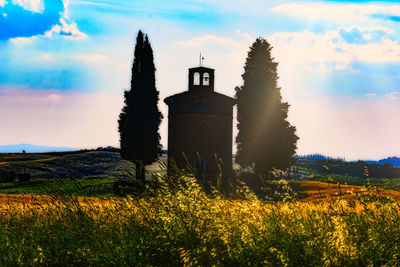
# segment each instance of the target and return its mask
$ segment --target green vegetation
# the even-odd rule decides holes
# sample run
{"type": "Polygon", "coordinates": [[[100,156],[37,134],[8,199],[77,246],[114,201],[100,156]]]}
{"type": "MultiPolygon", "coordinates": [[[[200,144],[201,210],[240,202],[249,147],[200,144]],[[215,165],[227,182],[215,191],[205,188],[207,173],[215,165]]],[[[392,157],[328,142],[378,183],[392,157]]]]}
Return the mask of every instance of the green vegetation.
{"type": "MultiPolygon", "coordinates": [[[[33,194],[37,193],[44,194],[48,192],[48,185],[55,184],[71,193],[75,192],[85,196],[102,196],[115,194],[112,185],[115,180],[123,179],[134,174],[134,165],[128,161],[121,159],[119,152],[101,151],[84,151],[80,152],[41,154],[0,154],[0,189],[0,193],[25,194],[33,194]],[[28,182],[18,182],[18,174],[25,172],[32,174],[32,180],[28,182]],[[78,188],[76,180],[79,180],[80,186],[83,190],[78,188]],[[13,175],[17,177],[8,182],[13,175]],[[59,178],[62,182],[52,181],[59,178]]],[[[281,178],[288,178],[292,181],[302,181],[306,180],[353,185],[366,186],[370,185],[389,189],[400,190],[400,177],[394,178],[359,177],[333,173],[331,167],[347,163],[334,160],[306,159],[302,158],[297,160],[296,165],[291,168],[290,174],[284,174],[281,178]]],[[[258,188],[264,185],[252,176],[247,177],[246,174],[241,173],[237,176],[248,183],[254,191],[259,192],[258,188]]],[[[152,174],[164,173],[157,162],[146,168],[148,180],[152,174]]],[[[168,160],[164,154],[160,159],[163,165],[168,160]]],[[[234,162],[234,171],[239,172],[239,165],[234,162]]],[[[297,183],[290,182],[292,186],[297,189],[297,183]]],[[[274,188],[273,182],[269,187],[274,188]]]]}
{"type": "Polygon", "coordinates": [[[226,199],[216,190],[208,196],[193,178],[183,176],[170,178],[156,175],[155,182],[148,186],[148,194],[139,198],[117,198],[87,199],[59,194],[51,198],[38,196],[41,205],[26,204],[17,206],[4,201],[0,205],[0,262],[1,266],[32,265],[194,265],[208,266],[212,265],[237,266],[249,265],[284,266],[365,266],[398,265],[400,241],[400,209],[397,202],[390,200],[369,202],[365,199],[350,201],[341,200],[321,203],[293,202],[284,197],[284,202],[267,202],[259,200],[244,186],[236,188],[236,199],[226,199]]]}
{"type": "Polygon", "coordinates": [[[83,196],[115,196],[115,192],[113,185],[116,179],[105,178],[101,179],[82,179],[78,180],[74,179],[36,179],[32,181],[28,182],[18,182],[16,181],[8,183],[0,183],[0,193],[5,194],[39,194],[43,195],[52,193],[54,189],[61,190],[67,194],[83,196]]]}
{"type": "Polygon", "coordinates": [[[395,178],[400,177],[400,168],[394,166],[389,163],[382,165],[377,164],[373,163],[368,163],[364,161],[358,161],[348,162],[341,160],[325,159],[321,159],[301,158],[297,160],[297,165],[303,167],[316,171],[323,174],[338,174],[344,176],[351,176],[365,178],[369,177],[384,178],[395,178]]]}
{"type": "Polygon", "coordinates": [[[351,176],[346,176],[334,174],[320,174],[313,172],[315,173],[305,180],[309,180],[325,182],[330,183],[335,183],[350,185],[369,186],[369,185],[383,188],[384,189],[391,189],[395,190],[400,191],[400,178],[363,178],[351,176]]]}
{"type": "MultiPolygon", "coordinates": [[[[139,197],[115,197],[115,177],[127,177],[132,171],[132,163],[120,159],[119,152],[90,152],[56,155],[36,154],[1,154],[0,170],[40,170],[48,179],[36,178],[29,182],[14,182],[0,183],[0,192],[10,195],[0,195],[0,255],[0,266],[31,265],[232,265],[311,266],[397,265],[400,243],[400,210],[397,200],[383,195],[376,197],[372,185],[393,189],[400,189],[400,178],[364,178],[322,173],[309,167],[319,163],[315,160],[303,159],[298,161],[297,172],[302,175],[300,181],[265,181],[267,197],[263,200],[258,199],[247,186],[239,183],[228,199],[214,189],[206,194],[193,178],[184,175],[167,178],[164,170],[155,164],[147,168],[154,181],[148,184],[146,192],[139,197]],[[298,201],[307,197],[302,190],[303,180],[311,180],[345,184],[367,185],[364,196],[342,197],[321,202],[306,202],[298,201]],[[52,170],[54,162],[66,169],[71,167],[71,173],[89,172],[77,179],[49,179],[58,173],[52,170]],[[107,171],[102,176],[93,169],[99,166],[107,171]],[[41,194],[19,198],[12,194],[41,194]]],[[[336,194],[337,188],[324,185],[325,189],[336,194]]]]}
{"type": "Polygon", "coordinates": [[[366,164],[368,163],[360,161],[354,162],[347,162],[340,160],[313,159],[301,158],[297,160],[296,165],[298,169],[298,173],[302,176],[302,180],[308,180],[325,182],[329,183],[365,186],[373,186],[380,187],[384,189],[391,189],[400,191],[400,168],[386,165],[366,164]],[[386,172],[387,176],[383,176],[385,170],[386,172]],[[383,175],[377,177],[378,174],[383,175]],[[393,175],[399,173],[397,176],[393,175]]]}
{"type": "MultiPolygon", "coordinates": [[[[100,178],[123,178],[127,176],[127,172],[133,172],[133,164],[126,160],[122,159],[119,152],[99,151],[84,151],[79,153],[75,152],[68,153],[34,154],[0,154],[0,173],[14,172],[18,174],[25,171],[31,174],[33,179],[68,178],[87,179],[100,178]]],[[[160,172],[160,170],[157,164],[153,164],[146,169],[150,173],[160,172]]],[[[165,155],[159,159],[164,162],[167,160],[165,155]]]]}
{"type": "Polygon", "coordinates": [[[296,128],[287,121],[289,104],[282,101],[281,89],[278,85],[278,77],[277,68],[278,64],[271,55],[272,46],[263,38],[257,38],[250,48],[247,57],[242,76],[243,80],[243,85],[235,88],[237,103],[237,122],[238,134],[236,138],[237,150],[236,162],[240,164],[244,168],[252,166],[257,175],[270,176],[274,168],[284,170],[292,165],[297,161],[294,157],[296,150],[298,137],[295,132],[296,128]]]}
{"type": "Polygon", "coordinates": [[[154,57],[153,52],[148,36],[143,34],[142,30],[139,30],[134,51],[134,57],[131,72],[131,84],[130,89],[124,92],[124,106],[120,114],[118,122],[118,128],[120,136],[120,151],[123,158],[130,161],[136,165],[135,170],[137,179],[145,183],[145,166],[153,163],[158,160],[162,153],[162,147],[160,140],[159,127],[163,118],[162,113],[158,110],[159,93],[156,88],[154,57]]]}

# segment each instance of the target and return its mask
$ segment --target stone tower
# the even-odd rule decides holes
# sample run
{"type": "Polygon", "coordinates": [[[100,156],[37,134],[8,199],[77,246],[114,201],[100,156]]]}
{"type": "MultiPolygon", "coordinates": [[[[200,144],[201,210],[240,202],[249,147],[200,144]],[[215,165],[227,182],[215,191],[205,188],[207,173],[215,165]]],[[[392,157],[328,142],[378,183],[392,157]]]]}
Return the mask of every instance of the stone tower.
{"type": "Polygon", "coordinates": [[[171,162],[174,161],[179,169],[187,168],[187,164],[191,165],[198,179],[202,182],[214,181],[221,171],[223,172],[223,177],[230,177],[232,173],[232,120],[233,106],[237,102],[232,98],[214,91],[214,69],[203,67],[189,68],[189,83],[187,91],[167,97],[164,101],[169,106],[168,125],[168,169],[169,173],[173,172],[171,162]]]}

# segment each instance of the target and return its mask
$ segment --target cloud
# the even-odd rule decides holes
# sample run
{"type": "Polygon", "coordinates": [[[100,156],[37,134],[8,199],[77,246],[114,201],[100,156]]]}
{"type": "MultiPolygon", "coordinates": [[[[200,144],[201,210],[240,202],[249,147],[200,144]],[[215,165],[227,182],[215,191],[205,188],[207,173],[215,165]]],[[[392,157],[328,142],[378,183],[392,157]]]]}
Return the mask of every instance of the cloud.
{"type": "Polygon", "coordinates": [[[70,0],[63,0],[64,10],[63,17],[69,19],[69,8],[70,0]]]}
{"type": "Polygon", "coordinates": [[[330,31],[320,34],[307,31],[301,32],[279,32],[271,35],[268,39],[274,47],[273,54],[281,61],[291,62],[292,65],[300,64],[319,69],[324,72],[329,72],[337,70],[349,70],[357,73],[357,70],[351,68],[351,62],[384,63],[396,63],[400,62],[400,45],[398,41],[392,39],[394,32],[392,29],[384,27],[364,27],[353,26],[349,27],[340,27],[335,30],[330,31]]]}
{"type": "Polygon", "coordinates": [[[7,1],[5,0],[0,0],[0,7],[4,7],[5,5],[6,3],[7,5],[7,1]]]}
{"type": "MultiPolygon", "coordinates": [[[[46,7],[41,13],[28,10],[20,6],[19,4],[7,3],[2,10],[2,12],[8,15],[0,17],[0,40],[8,40],[12,38],[23,37],[30,37],[42,34],[52,28],[59,20],[64,7],[63,6],[62,0],[45,0],[43,7],[46,7]]],[[[41,10],[37,4],[39,2],[28,2],[32,4],[31,8],[35,10],[41,10]],[[36,6],[33,4],[36,3],[36,6]]]]}
{"type": "MultiPolygon", "coordinates": [[[[2,10],[2,13],[7,14],[0,17],[0,40],[7,40],[18,37],[30,37],[41,34],[48,30],[59,21],[60,13],[63,9],[62,0],[46,0],[45,5],[46,8],[40,13],[25,9],[17,4],[7,3],[2,10]]],[[[40,11],[40,7],[32,5],[32,9],[40,11]]]]}
{"type": "Polygon", "coordinates": [[[51,101],[57,101],[61,99],[63,97],[59,94],[58,94],[52,93],[54,94],[49,94],[47,97],[48,100],[51,101]]]}
{"type": "Polygon", "coordinates": [[[373,43],[380,42],[383,38],[394,34],[394,30],[386,27],[374,27],[362,28],[358,26],[353,26],[346,28],[341,26],[338,30],[338,33],[343,40],[348,43],[359,44],[373,43]]]}
{"type": "Polygon", "coordinates": [[[88,38],[88,36],[84,33],[79,31],[79,30],[76,23],[74,23],[68,24],[64,18],[60,18],[60,24],[53,26],[53,28],[45,33],[44,36],[48,38],[52,38],[56,36],[60,36],[67,39],[75,40],[79,40],[88,38]]]}
{"type": "Polygon", "coordinates": [[[277,13],[283,13],[297,18],[311,20],[322,20],[339,22],[343,23],[346,22],[365,21],[371,19],[392,19],[400,16],[400,5],[394,5],[390,6],[386,5],[367,5],[345,4],[338,4],[298,3],[294,3],[290,4],[286,4],[278,5],[270,10],[277,13]]]}
{"type": "Polygon", "coordinates": [[[20,45],[23,44],[31,43],[39,38],[46,37],[47,39],[63,37],[63,39],[76,40],[86,39],[88,36],[79,30],[77,25],[69,16],[69,0],[13,0],[12,4],[5,5],[3,12],[7,16],[0,17],[0,40],[11,40],[11,43],[20,45]]]}
{"type": "Polygon", "coordinates": [[[55,58],[53,54],[47,53],[40,53],[39,55],[38,53],[37,60],[37,61],[44,62],[49,61],[53,61],[55,58]]]}
{"type": "Polygon", "coordinates": [[[60,24],[55,25],[49,30],[42,34],[29,37],[18,37],[9,39],[10,42],[17,45],[31,44],[34,41],[40,38],[51,39],[57,38],[61,38],[71,40],[83,40],[89,38],[86,34],[80,31],[79,30],[76,23],[68,24],[64,18],[60,18],[60,24]]]}
{"type": "Polygon", "coordinates": [[[178,41],[177,44],[183,46],[187,46],[195,48],[199,48],[211,45],[223,47],[230,49],[240,47],[242,47],[244,42],[247,44],[252,39],[251,35],[247,34],[248,33],[243,33],[238,30],[233,37],[220,37],[216,35],[210,34],[199,36],[188,40],[182,41],[178,41]]]}
{"type": "Polygon", "coordinates": [[[32,36],[34,37],[21,37],[11,38],[9,41],[14,44],[16,45],[20,45],[31,44],[32,42],[33,41],[37,39],[39,37],[35,36],[32,36]]]}
{"type": "Polygon", "coordinates": [[[84,62],[87,63],[94,63],[105,62],[109,60],[107,56],[99,54],[78,54],[70,56],[71,59],[84,62]]]}
{"type": "Polygon", "coordinates": [[[387,98],[393,100],[400,100],[400,93],[399,91],[395,91],[393,92],[389,93],[391,94],[386,95],[387,98]]]}
{"type": "Polygon", "coordinates": [[[16,5],[18,5],[22,7],[26,10],[27,10],[38,13],[42,13],[44,9],[44,3],[41,1],[43,0],[12,0],[12,3],[16,5]]]}

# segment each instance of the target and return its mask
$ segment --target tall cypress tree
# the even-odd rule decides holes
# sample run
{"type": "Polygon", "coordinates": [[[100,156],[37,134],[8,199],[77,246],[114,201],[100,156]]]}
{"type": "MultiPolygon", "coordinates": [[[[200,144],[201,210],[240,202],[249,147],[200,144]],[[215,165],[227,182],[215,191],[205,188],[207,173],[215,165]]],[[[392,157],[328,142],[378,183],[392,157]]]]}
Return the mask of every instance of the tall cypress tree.
{"type": "Polygon", "coordinates": [[[289,105],[287,102],[282,102],[281,89],[277,85],[278,76],[277,71],[277,64],[271,56],[271,51],[272,47],[265,39],[259,38],[253,44],[248,54],[242,77],[245,83],[240,87],[236,87],[238,130],[238,134],[236,138],[237,148],[237,154],[236,161],[243,167],[253,167],[257,175],[268,175],[273,168],[281,169],[285,169],[290,166],[295,162],[294,156],[298,138],[295,132],[296,128],[287,121],[287,116],[289,105]]]}
{"type": "Polygon", "coordinates": [[[144,166],[152,163],[157,160],[162,151],[162,147],[160,143],[160,137],[158,130],[163,116],[158,107],[159,93],[156,88],[155,81],[155,70],[153,51],[147,35],[145,35],[139,30],[136,40],[131,78],[131,89],[124,92],[124,102],[125,104],[119,117],[119,125],[121,156],[124,158],[136,164],[136,177],[145,182],[145,171],[144,166]]]}

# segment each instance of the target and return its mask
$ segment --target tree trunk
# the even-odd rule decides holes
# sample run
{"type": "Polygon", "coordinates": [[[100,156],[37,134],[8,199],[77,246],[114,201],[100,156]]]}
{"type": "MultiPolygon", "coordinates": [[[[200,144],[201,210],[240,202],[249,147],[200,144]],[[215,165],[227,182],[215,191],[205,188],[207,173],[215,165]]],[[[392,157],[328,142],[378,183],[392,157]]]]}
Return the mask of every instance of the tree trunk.
{"type": "Polygon", "coordinates": [[[141,180],[144,184],[145,182],[145,169],[140,162],[136,162],[135,165],[136,163],[136,178],[141,180]]]}

